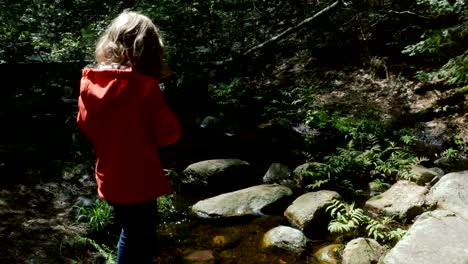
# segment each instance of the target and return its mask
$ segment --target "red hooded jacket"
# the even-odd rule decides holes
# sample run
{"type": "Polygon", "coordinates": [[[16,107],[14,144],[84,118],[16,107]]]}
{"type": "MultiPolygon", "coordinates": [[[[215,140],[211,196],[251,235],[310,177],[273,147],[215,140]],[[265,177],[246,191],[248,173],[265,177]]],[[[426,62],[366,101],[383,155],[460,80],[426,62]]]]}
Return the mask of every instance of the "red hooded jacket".
{"type": "Polygon", "coordinates": [[[172,191],[170,184],[164,173],[159,157],[158,148],[166,146],[176,142],[179,138],[181,133],[179,122],[164,100],[157,80],[139,73],[130,68],[122,69],[97,69],[85,68],[82,73],[80,92],[78,103],[79,109],[77,120],[80,129],[93,145],[96,158],[96,177],[99,195],[111,203],[126,204],[147,202],[155,199],[172,191]]]}

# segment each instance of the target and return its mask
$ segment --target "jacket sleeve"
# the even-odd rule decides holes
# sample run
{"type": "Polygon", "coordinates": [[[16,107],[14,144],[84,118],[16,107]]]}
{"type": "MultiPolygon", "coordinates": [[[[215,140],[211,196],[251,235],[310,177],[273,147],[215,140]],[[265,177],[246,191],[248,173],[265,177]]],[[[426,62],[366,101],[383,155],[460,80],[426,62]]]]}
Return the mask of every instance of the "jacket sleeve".
{"type": "Polygon", "coordinates": [[[160,90],[157,85],[151,89],[149,98],[150,100],[147,106],[151,109],[145,109],[150,112],[151,119],[150,120],[153,128],[154,138],[158,147],[165,147],[172,144],[176,143],[179,139],[181,135],[181,129],[180,124],[178,119],[174,113],[165,101],[160,90]]]}
{"type": "Polygon", "coordinates": [[[85,80],[83,78],[81,79],[80,94],[78,98],[78,104],[77,123],[78,127],[83,134],[85,131],[85,125],[87,117],[87,110],[85,105],[83,101],[85,95],[84,91],[86,86],[85,84],[85,80]]]}

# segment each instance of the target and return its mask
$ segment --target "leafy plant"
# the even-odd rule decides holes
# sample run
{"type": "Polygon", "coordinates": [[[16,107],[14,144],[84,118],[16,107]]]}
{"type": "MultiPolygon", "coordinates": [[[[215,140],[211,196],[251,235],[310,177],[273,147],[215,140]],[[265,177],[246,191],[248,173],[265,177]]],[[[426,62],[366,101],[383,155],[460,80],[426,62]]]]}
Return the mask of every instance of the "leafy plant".
{"type": "Polygon", "coordinates": [[[381,179],[387,182],[397,178],[411,178],[410,171],[410,166],[421,163],[426,158],[417,157],[410,149],[410,143],[411,145],[415,138],[409,135],[404,135],[400,137],[401,142],[399,146],[391,141],[386,140],[387,147],[382,149],[377,138],[371,134],[359,133],[359,146],[366,148],[358,150],[354,146],[354,138],[350,140],[345,148],[337,148],[336,154],[324,157],[324,162],[316,166],[311,166],[306,169],[306,176],[312,183],[306,186],[308,190],[321,188],[325,185],[330,186],[339,186],[341,190],[353,195],[359,195],[363,191],[356,187],[371,180],[381,179]]]}
{"type": "Polygon", "coordinates": [[[385,180],[380,178],[378,178],[369,183],[373,185],[373,189],[381,192],[387,189],[391,186],[389,183],[385,182],[385,180]]]}
{"type": "Polygon", "coordinates": [[[421,41],[405,47],[402,52],[411,56],[425,56],[430,60],[438,64],[442,63],[442,66],[437,66],[435,70],[421,70],[416,73],[416,78],[422,81],[442,81],[450,85],[462,86],[468,84],[467,67],[468,58],[465,51],[466,47],[464,44],[468,38],[468,31],[466,30],[468,23],[468,6],[463,1],[431,0],[419,0],[418,3],[422,10],[426,10],[427,16],[436,21],[440,17],[458,17],[450,23],[441,23],[439,27],[427,29],[421,36],[421,41]]]}
{"type": "Polygon", "coordinates": [[[79,236],[78,238],[77,236],[77,241],[78,245],[89,246],[90,246],[95,250],[101,254],[105,259],[107,264],[115,264],[116,262],[116,255],[115,251],[110,249],[110,248],[105,245],[101,245],[92,239],[84,237],[79,236]]]}
{"type": "Polygon", "coordinates": [[[215,101],[223,103],[237,103],[242,96],[246,93],[246,90],[245,85],[240,78],[235,78],[228,84],[224,84],[222,83],[218,85],[211,87],[211,91],[213,95],[215,101]]]}
{"type": "MultiPolygon", "coordinates": [[[[452,136],[451,139],[454,145],[453,148],[454,150],[458,150],[459,151],[458,156],[458,158],[463,155],[467,153],[465,152],[468,152],[468,145],[463,138],[459,135],[456,135],[456,134],[452,136]]],[[[449,150],[448,149],[444,151],[444,152],[449,150]]],[[[445,153],[448,154],[450,153],[445,153]]]]}
{"type": "Polygon", "coordinates": [[[355,203],[349,204],[345,203],[335,198],[326,209],[326,211],[329,211],[332,218],[328,226],[328,230],[332,233],[353,233],[357,232],[359,228],[363,225],[367,218],[363,209],[355,208],[355,203]]]}
{"type": "Polygon", "coordinates": [[[460,151],[457,150],[452,148],[449,148],[442,152],[441,156],[449,161],[455,161],[459,159],[460,159],[460,151]]]}
{"type": "Polygon", "coordinates": [[[84,205],[79,207],[77,220],[88,223],[89,227],[94,231],[103,231],[111,223],[112,217],[112,207],[107,204],[107,202],[99,198],[93,205],[89,206],[84,205]]]}
{"type": "Polygon", "coordinates": [[[162,196],[157,199],[157,203],[158,215],[162,222],[169,221],[175,217],[177,213],[177,211],[173,203],[174,198],[175,194],[173,192],[173,194],[162,196]]]}
{"type": "Polygon", "coordinates": [[[354,203],[348,204],[339,199],[333,199],[329,204],[325,211],[329,212],[332,219],[328,226],[328,230],[332,233],[344,235],[349,235],[353,237],[364,235],[386,244],[393,245],[406,234],[406,230],[399,228],[395,229],[391,229],[392,217],[386,217],[381,220],[371,218],[362,208],[356,208],[354,203]]]}
{"type": "Polygon", "coordinates": [[[421,81],[444,81],[449,84],[458,86],[462,86],[468,84],[468,56],[464,54],[450,59],[442,67],[437,70],[433,72],[418,71],[415,76],[421,81]]]}
{"type": "Polygon", "coordinates": [[[394,143],[390,142],[390,146],[385,149],[381,154],[382,158],[376,160],[375,167],[375,171],[385,175],[392,178],[398,178],[409,179],[413,176],[410,173],[410,169],[411,165],[415,165],[427,160],[427,158],[423,157],[419,157],[404,148],[397,147],[394,143]]]}

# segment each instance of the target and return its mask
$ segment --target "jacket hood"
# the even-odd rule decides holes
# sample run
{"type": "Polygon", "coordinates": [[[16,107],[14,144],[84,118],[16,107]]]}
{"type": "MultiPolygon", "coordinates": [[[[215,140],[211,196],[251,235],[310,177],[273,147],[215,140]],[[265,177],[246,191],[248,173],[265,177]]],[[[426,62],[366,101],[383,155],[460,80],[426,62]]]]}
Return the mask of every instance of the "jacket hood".
{"type": "Polygon", "coordinates": [[[81,81],[80,96],[83,103],[86,107],[87,111],[91,112],[98,111],[104,108],[121,104],[126,100],[132,97],[131,95],[135,88],[128,85],[131,82],[136,78],[150,78],[137,73],[130,68],[122,69],[96,69],[88,68],[83,70],[81,81]]]}

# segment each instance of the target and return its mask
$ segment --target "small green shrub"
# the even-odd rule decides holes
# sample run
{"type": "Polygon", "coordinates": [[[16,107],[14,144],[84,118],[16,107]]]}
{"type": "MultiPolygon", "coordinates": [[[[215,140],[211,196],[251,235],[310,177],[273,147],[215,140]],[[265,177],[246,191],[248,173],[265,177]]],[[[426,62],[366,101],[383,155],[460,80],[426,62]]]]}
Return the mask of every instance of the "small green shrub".
{"type": "Polygon", "coordinates": [[[384,179],[376,178],[376,179],[370,182],[369,185],[371,186],[372,184],[372,188],[374,191],[383,192],[389,188],[390,188],[391,184],[387,183],[384,179]]]}
{"type": "Polygon", "coordinates": [[[235,78],[228,84],[221,83],[215,86],[211,86],[210,91],[215,101],[222,103],[238,103],[241,97],[246,94],[246,88],[244,83],[241,78],[235,78]]]}
{"type": "Polygon", "coordinates": [[[449,148],[442,152],[441,156],[449,161],[458,161],[456,160],[460,159],[461,154],[460,151],[452,148],[449,148]]]}
{"type": "Polygon", "coordinates": [[[107,226],[111,223],[113,217],[112,212],[112,207],[108,205],[108,203],[102,199],[98,199],[93,205],[89,206],[83,206],[85,205],[79,207],[77,220],[81,222],[86,222],[93,231],[101,231],[105,230],[107,226]]]}
{"type": "Polygon", "coordinates": [[[161,221],[162,222],[166,222],[172,220],[176,216],[177,212],[177,211],[173,203],[175,194],[173,192],[173,194],[162,196],[157,199],[157,202],[158,216],[161,221]]]}

